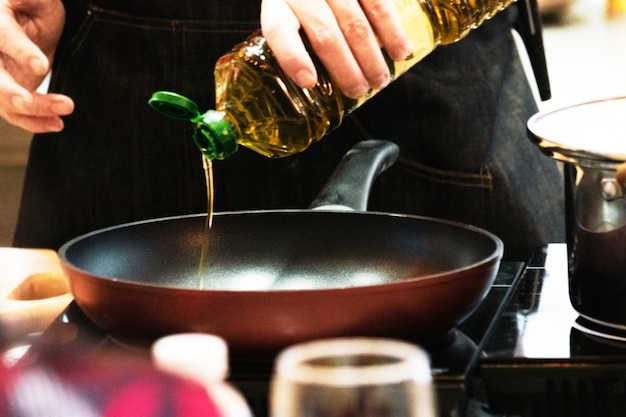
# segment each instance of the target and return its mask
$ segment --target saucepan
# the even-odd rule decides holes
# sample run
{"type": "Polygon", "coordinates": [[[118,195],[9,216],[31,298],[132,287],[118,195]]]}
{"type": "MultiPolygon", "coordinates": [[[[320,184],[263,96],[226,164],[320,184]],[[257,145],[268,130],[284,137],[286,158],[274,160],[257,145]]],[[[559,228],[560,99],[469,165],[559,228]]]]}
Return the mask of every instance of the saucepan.
{"type": "Polygon", "coordinates": [[[116,338],[131,343],[178,332],[206,332],[224,337],[235,354],[272,354],[293,343],[328,337],[345,336],[391,337],[419,341],[436,337],[456,327],[479,305],[496,276],[503,251],[502,241],[489,232],[467,225],[425,217],[365,211],[370,186],[374,178],[398,157],[397,145],[384,141],[366,141],[358,144],[346,154],[312,206],[307,209],[215,213],[212,229],[205,230],[206,214],[162,218],[122,225],[86,234],[66,243],[58,252],[76,303],[93,322],[116,338]]]}
{"type": "Polygon", "coordinates": [[[540,112],[529,119],[528,124],[529,137],[542,152],[556,160],[564,162],[565,212],[567,231],[570,300],[576,311],[594,327],[598,325],[605,331],[626,330],[626,227],[626,118],[626,96],[591,101],[540,112]]]}

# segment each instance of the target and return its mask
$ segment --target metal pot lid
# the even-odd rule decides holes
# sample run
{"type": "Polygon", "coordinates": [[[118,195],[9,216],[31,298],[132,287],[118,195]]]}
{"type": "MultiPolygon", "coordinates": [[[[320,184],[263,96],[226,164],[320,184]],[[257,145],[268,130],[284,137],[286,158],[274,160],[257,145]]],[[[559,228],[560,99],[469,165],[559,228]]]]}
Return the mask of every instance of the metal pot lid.
{"type": "Polygon", "coordinates": [[[551,157],[558,160],[592,168],[611,168],[626,161],[626,97],[618,97],[579,104],[555,110],[540,112],[530,118],[527,125],[529,138],[539,146],[542,151],[551,157]]]}

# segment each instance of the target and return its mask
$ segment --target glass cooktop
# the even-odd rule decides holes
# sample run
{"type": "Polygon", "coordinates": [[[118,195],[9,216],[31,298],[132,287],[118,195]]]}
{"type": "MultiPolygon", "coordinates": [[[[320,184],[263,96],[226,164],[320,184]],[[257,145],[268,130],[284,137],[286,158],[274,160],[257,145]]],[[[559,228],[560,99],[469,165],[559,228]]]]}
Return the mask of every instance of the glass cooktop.
{"type": "Polygon", "coordinates": [[[602,336],[597,330],[588,328],[571,306],[568,294],[567,249],[565,244],[552,244],[536,252],[524,271],[485,346],[485,354],[478,366],[478,375],[485,389],[490,410],[495,414],[538,417],[543,416],[626,416],[626,343],[613,336],[609,337],[602,336]]]}

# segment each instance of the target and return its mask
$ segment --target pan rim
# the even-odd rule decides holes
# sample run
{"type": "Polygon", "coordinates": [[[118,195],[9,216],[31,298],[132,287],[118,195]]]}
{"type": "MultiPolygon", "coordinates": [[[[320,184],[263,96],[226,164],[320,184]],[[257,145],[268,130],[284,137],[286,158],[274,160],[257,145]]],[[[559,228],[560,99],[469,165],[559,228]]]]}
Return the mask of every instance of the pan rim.
{"type": "Polygon", "coordinates": [[[300,289],[275,289],[253,290],[195,288],[151,284],[114,277],[100,276],[94,277],[95,274],[77,266],[68,259],[68,253],[76,244],[89,238],[120,229],[133,227],[149,224],[195,218],[206,217],[207,213],[196,213],[154,218],[124,223],[98,229],[78,236],[63,244],[58,251],[58,256],[63,267],[68,267],[102,283],[109,283],[113,285],[124,284],[150,291],[160,291],[164,288],[175,291],[190,294],[196,293],[231,294],[279,294],[325,292],[341,290],[346,293],[356,289],[361,292],[365,290],[380,292],[381,286],[387,292],[402,290],[402,286],[407,283],[432,280],[438,284],[442,283],[441,277],[452,279],[459,274],[491,265],[499,263],[503,257],[504,245],[501,239],[497,235],[482,228],[472,225],[450,220],[418,215],[375,211],[359,211],[326,209],[322,208],[313,209],[280,209],[224,211],[214,213],[215,217],[241,215],[311,214],[320,213],[326,215],[357,215],[379,217],[402,218],[438,223],[461,229],[480,235],[493,242],[494,248],[489,255],[476,262],[465,265],[461,267],[405,279],[393,282],[347,287],[339,287],[300,289]]]}

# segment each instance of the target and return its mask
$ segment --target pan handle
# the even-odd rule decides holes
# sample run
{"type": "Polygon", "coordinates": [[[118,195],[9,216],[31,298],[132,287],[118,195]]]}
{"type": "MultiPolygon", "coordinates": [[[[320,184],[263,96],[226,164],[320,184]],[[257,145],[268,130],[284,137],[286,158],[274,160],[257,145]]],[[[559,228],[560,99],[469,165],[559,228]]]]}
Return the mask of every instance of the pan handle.
{"type": "Polygon", "coordinates": [[[366,140],[358,143],[351,148],[340,161],[333,173],[309,208],[320,210],[347,210],[366,211],[370,190],[375,178],[397,160],[399,153],[399,147],[395,143],[382,140],[366,140]]]}

